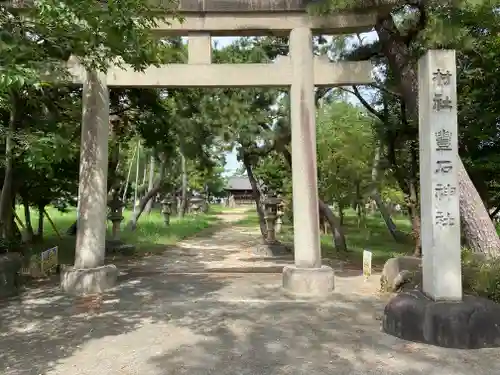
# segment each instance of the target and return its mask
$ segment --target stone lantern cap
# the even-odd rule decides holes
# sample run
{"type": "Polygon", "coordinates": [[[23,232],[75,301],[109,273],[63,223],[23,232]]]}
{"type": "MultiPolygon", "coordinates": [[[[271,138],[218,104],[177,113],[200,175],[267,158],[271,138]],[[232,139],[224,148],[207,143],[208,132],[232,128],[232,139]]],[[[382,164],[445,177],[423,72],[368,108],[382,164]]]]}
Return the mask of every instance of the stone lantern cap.
{"type": "Polygon", "coordinates": [[[161,204],[168,205],[173,203],[173,200],[171,196],[167,196],[162,199],[161,204]]]}
{"type": "Polygon", "coordinates": [[[111,209],[116,210],[121,208],[125,206],[125,204],[120,198],[115,196],[112,199],[108,201],[108,205],[111,209]]]}
{"type": "Polygon", "coordinates": [[[190,202],[193,203],[200,203],[204,201],[204,198],[200,196],[194,196],[196,197],[191,197],[190,202]]]}
{"type": "Polygon", "coordinates": [[[264,202],[265,205],[270,205],[270,206],[274,205],[278,205],[282,203],[282,199],[277,197],[269,197],[265,199],[264,202]]]}

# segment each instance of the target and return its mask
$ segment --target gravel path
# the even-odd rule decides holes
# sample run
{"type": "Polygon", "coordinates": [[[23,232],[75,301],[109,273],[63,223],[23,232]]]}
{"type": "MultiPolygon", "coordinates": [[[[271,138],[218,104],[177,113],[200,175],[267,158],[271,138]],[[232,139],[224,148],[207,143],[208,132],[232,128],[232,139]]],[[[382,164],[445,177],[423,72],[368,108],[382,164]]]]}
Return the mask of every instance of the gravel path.
{"type": "Polygon", "coordinates": [[[249,273],[207,272],[212,260],[219,265],[235,254],[250,255],[251,245],[257,242],[255,234],[243,228],[227,227],[209,237],[188,239],[162,256],[151,257],[123,268],[119,286],[104,296],[99,312],[92,314],[80,311],[73,299],[51,286],[28,290],[23,297],[0,306],[0,375],[32,374],[37,375],[209,375],[293,375],[306,374],[471,375],[500,374],[499,349],[491,349],[472,351],[452,350],[405,342],[380,332],[380,317],[385,302],[374,291],[378,281],[375,275],[366,283],[357,272],[338,272],[336,280],[336,292],[326,301],[314,303],[287,299],[280,290],[281,275],[276,273],[249,273]]]}

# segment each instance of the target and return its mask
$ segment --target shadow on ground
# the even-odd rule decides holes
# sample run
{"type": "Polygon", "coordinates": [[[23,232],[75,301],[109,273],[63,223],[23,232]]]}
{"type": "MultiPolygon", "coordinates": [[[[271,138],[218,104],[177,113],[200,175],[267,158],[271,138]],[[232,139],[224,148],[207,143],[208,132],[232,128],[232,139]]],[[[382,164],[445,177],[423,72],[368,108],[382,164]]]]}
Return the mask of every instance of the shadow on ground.
{"type": "MultiPolygon", "coordinates": [[[[320,303],[296,302],[284,296],[279,287],[280,275],[167,274],[159,270],[147,270],[136,267],[121,276],[120,286],[106,295],[99,314],[93,315],[78,312],[73,299],[60,293],[57,288],[32,289],[21,299],[12,301],[0,308],[2,350],[0,354],[0,373],[7,375],[30,374],[127,374],[167,375],[172,374],[263,374],[397,374],[401,375],[432,374],[491,374],[499,371],[498,350],[486,350],[473,352],[455,351],[407,343],[381,333],[379,318],[383,304],[377,297],[336,293],[327,301],[320,303]],[[480,369],[489,361],[487,373],[480,369]]],[[[350,280],[337,279],[342,285],[350,280]]]]}
{"type": "Polygon", "coordinates": [[[120,265],[122,271],[118,287],[106,294],[98,314],[92,315],[80,311],[73,298],[61,293],[53,283],[30,289],[20,298],[6,302],[0,308],[0,375],[32,375],[130,375],[134,374],[161,375],[187,374],[194,375],[250,375],[349,374],[449,375],[492,374],[500,372],[499,349],[472,351],[450,350],[405,342],[382,333],[380,329],[380,318],[384,303],[362,279],[356,271],[339,273],[336,279],[337,290],[328,300],[321,302],[295,301],[284,295],[280,287],[281,274],[257,274],[201,273],[209,259],[239,250],[245,237],[228,238],[229,231],[207,237],[185,241],[176,249],[170,249],[162,256],[153,256],[120,265]]]}

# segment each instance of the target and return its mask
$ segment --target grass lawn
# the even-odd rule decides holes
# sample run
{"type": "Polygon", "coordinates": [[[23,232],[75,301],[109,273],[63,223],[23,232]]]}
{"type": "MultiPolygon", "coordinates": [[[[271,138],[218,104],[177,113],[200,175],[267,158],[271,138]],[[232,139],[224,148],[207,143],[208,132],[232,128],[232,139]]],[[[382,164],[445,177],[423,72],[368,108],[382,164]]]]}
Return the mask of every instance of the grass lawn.
{"type": "MultiPolygon", "coordinates": [[[[221,221],[215,216],[223,211],[221,207],[213,205],[208,214],[189,215],[182,219],[175,217],[171,218],[170,227],[165,226],[159,208],[154,210],[150,215],[142,215],[138,222],[137,228],[133,233],[126,228],[132,213],[129,209],[124,212],[125,219],[122,223],[122,230],[120,238],[126,243],[135,245],[136,249],[135,254],[137,256],[165,251],[166,247],[174,244],[185,238],[198,234],[203,230],[216,225],[221,221]]],[[[47,219],[44,220],[44,241],[31,245],[31,251],[34,255],[54,246],[59,246],[59,263],[64,264],[73,264],[76,237],[66,235],[66,231],[76,219],[76,209],[72,209],[68,212],[63,213],[52,207],[48,207],[47,211],[62,238],[59,238],[47,219]]],[[[35,231],[38,226],[38,211],[32,210],[32,224],[35,231]]],[[[24,214],[21,206],[17,213],[24,223],[24,214]]],[[[108,220],[108,235],[111,236],[111,224],[108,220]]]]}
{"type": "MultiPolygon", "coordinates": [[[[386,260],[396,255],[409,254],[413,253],[413,245],[410,239],[404,243],[396,243],[390,234],[381,216],[377,213],[366,217],[365,223],[358,228],[355,212],[347,209],[343,227],[346,237],[348,252],[337,252],[334,247],[331,234],[321,234],[321,241],[322,253],[324,258],[337,259],[345,260],[356,266],[362,266],[362,256],[363,250],[368,250],[372,252],[372,263],[374,267],[382,266],[386,260]]],[[[403,216],[393,218],[393,219],[399,230],[404,233],[410,233],[411,227],[409,220],[403,216]]],[[[293,227],[289,224],[284,224],[282,232],[279,236],[281,241],[286,242],[293,242],[293,227]]],[[[238,222],[238,225],[247,226],[259,226],[257,215],[255,212],[244,219],[238,222]]]]}

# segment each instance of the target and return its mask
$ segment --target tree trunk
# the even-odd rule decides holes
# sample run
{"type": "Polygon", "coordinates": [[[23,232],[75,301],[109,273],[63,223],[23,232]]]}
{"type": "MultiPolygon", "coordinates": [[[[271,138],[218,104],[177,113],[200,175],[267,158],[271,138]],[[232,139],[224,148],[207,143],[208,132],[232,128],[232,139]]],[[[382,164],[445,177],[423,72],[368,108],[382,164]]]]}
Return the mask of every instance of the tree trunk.
{"type": "Polygon", "coordinates": [[[401,242],[402,238],[404,237],[402,233],[398,231],[396,226],[394,222],[391,217],[390,213],[383,201],[378,188],[380,165],[382,149],[381,143],[375,150],[374,159],[372,167],[371,178],[372,187],[371,189],[370,196],[375,202],[379,211],[380,212],[389,232],[393,238],[397,242],[401,242]]]}
{"type": "Polygon", "coordinates": [[[338,202],[338,206],[339,222],[342,227],[344,224],[344,216],[343,205],[339,203],[338,202]]]}
{"type": "Polygon", "coordinates": [[[187,192],[188,188],[188,179],[187,172],[186,159],[182,151],[182,149],[180,153],[181,161],[181,176],[182,180],[181,193],[181,203],[180,208],[178,213],[180,217],[184,217],[186,215],[188,208],[188,196],[187,192]]]}
{"type": "Polygon", "coordinates": [[[363,222],[363,215],[362,200],[360,184],[359,182],[356,182],[355,187],[355,192],[356,196],[355,201],[355,208],[357,216],[357,225],[359,229],[360,227],[363,222]]]}
{"type": "MultiPolygon", "coordinates": [[[[464,228],[467,241],[472,251],[481,252],[488,256],[500,256],[500,239],[484,205],[460,158],[458,158],[460,207],[460,218],[464,228]]],[[[416,122],[418,118],[418,78],[409,49],[397,28],[390,14],[383,14],[378,19],[375,27],[384,55],[388,58],[389,65],[394,74],[400,81],[400,91],[404,99],[409,116],[407,116],[416,122]]]]}
{"type": "Polygon", "coordinates": [[[109,157],[108,166],[108,170],[107,183],[108,191],[120,184],[120,180],[117,176],[120,158],[120,147],[119,138],[116,133],[113,125],[111,122],[110,129],[111,127],[110,144],[109,157]]]}
{"type": "Polygon", "coordinates": [[[408,208],[410,215],[412,226],[412,236],[414,240],[415,247],[414,248],[414,256],[420,257],[422,255],[421,248],[421,221],[419,212],[420,212],[418,205],[418,198],[417,198],[415,182],[410,182],[410,194],[408,208]]]}
{"type": "Polygon", "coordinates": [[[30,207],[26,200],[23,200],[24,211],[26,228],[25,229],[25,241],[29,243],[33,241],[34,237],[34,232],[32,224],[30,211],[30,207]]]}
{"type": "Polygon", "coordinates": [[[44,225],[44,214],[45,206],[43,205],[39,205],[38,208],[38,222],[37,239],[41,241],[42,239],[43,241],[44,225]]]}
{"type": "Polygon", "coordinates": [[[489,215],[492,220],[494,220],[500,211],[500,204],[499,206],[497,201],[496,205],[498,205],[489,215]]]}
{"type": "Polygon", "coordinates": [[[258,215],[259,221],[259,225],[261,234],[264,241],[267,237],[267,228],[265,220],[265,215],[263,207],[262,209],[261,197],[261,193],[254,175],[253,173],[252,166],[249,159],[248,155],[243,154],[243,161],[252,189],[252,196],[256,204],[256,210],[258,215]]]}
{"type": "Polygon", "coordinates": [[[134,231],[137,227],[137,223],[147,204],[154,196],[160,192],[161,188],[161,184],[159,184],[151,190],[148,191],[144,197],[140,199],[139,204],[128,225],[130,230],[134,231]]]}
{"type": "MultiPolygon", "coordinates": [[[[333,240],[335,247],[338,251],[347,251],[347,247],[344,233],[342,229],[341,222],[335,216],[329,207],[320,199],[318,199],[319,212],[328,222],[330,226],[332,232],[333,240]]],[[[290,152],[283,146],[280,151],[291,170],[292,167],[292,160],[290,152]]]]}
{"type": "Polygon", "coordinates": [[[339,220],[335,216],[331,210],[322,200],[318,200],[319,211],[321,215],[327,220],[330,226],[332,231],[332,235],[334,244],[337,251],[347,251],[347,248],[345,236],[339,220]]]}
{"type": "Polygon", "coordinates": [[[133,231],[137,228],[137,223],[147,204],[150,200],[160,192],[163,186],[163,180],[165,176],[165,168],[166,162],[162,161],[160,168],[158,181],[153,189],[149,190],[145,195],[139,202],[139,204],[132,217],[128,224],[129,229],[133,231]]]}
{"type": "Polygon", "coordinates": [[[410,202],[414,210],[414,213],[412,219],[413,236],[415,241],[414,256],[420,257],[422,255],[421,242],[421,229],[420,206],[419,193],[418,170],[418,156],[417,152],[418,142],[415,141],[410,143],[410,172],[409,185],[410,197],[409,195],[410,202]]]}
{"type": "MultiPolygon", "coordinates": [[[[143,168],[143,173],[142,186],[145,186],[146,184],[147,179],[148,175],[148,164],[146,159],[143,168]]],[[[146,192],[145,188],[144,191],[146,192]]],[[[148,190],[150,190],[149,188],[148,190]]],[[[146,155],[145,156],[146,158],[146,155]]]]}
{"type": "MultiPolygon", "coordinates": [[[[153,189],[154,185],[155,162],[155,158],[153,154],[150,158],[149,172],[148,191],[150,191],[153,189]]],[[[154,198],[150,200],[149,200],[147,204],[146,203],[145,212],[148,214],[150,214],[152,210],[154,199],[154,198]]]]}
{"type": "Polygon", "coordinates": [[[483,253],[489,257],[498,257],[500,254],[500,242],[494,224],[489,216],[482,200],[479,196],[473,184],[468,175],[460,159],[458,166],[460,198],[460,212],[462,227],[466,241],[467,246],[475,252],[483,253]]]}
{"type": "Polygon", "coordinates": [[[3,184],[0,196],[0,229],[2,238],[10,239],[14,236],[12,223],[13,219],[12,207],[11,205],[13,194],[13,160],[14,156],[13,152],[14,148],[14,134],[19,110],[18,105],[18,99],[16,94],[12,93],[11,96],[11,108],[8,128],[6,134],[5,165],[5,172],[3,184]]]}

